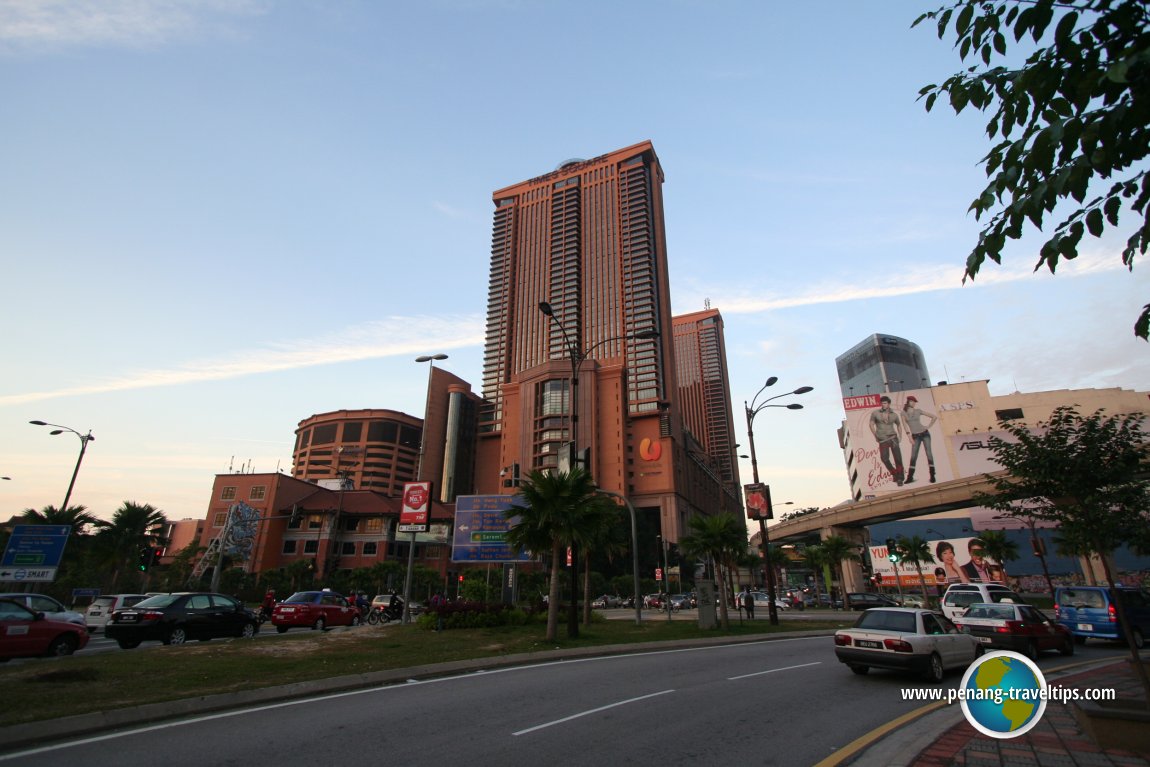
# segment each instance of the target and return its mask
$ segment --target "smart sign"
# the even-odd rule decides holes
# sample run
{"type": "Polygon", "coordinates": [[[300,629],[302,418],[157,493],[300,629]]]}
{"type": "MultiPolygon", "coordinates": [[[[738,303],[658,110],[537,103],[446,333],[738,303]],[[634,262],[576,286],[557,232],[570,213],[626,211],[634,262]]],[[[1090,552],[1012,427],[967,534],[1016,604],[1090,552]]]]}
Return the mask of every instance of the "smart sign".
{"type": "Polygon", "coordinates": [[[0,581],[45,582],[54,581],[68,538],[72,530],[71,525],[15,525],[0,563],[0,581]]]}

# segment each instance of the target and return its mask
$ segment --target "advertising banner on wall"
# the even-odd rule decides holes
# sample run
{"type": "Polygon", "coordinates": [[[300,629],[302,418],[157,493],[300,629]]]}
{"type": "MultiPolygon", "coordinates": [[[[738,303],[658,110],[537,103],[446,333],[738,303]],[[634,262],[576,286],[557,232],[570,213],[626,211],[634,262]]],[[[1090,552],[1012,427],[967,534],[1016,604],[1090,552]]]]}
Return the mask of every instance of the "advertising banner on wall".
{"type": "MultiPolygon", "coordinates": [[[[1003,581],[1002,567],[983,556],[981,540],[975,537],[928,539],[928,548],[933,561],[925,561],[920,564],[926,586],[944,586],[954,583],[1003,581]]],[[[917,587],[920,583],[915,565],[906,562],[892,563],[889,559],[890,552],[885,544],[869,546],[873,571],[880,578],[879,586],[894,586],[897,568],[898,583],[903,587],[917,587]]]]}
{"type": "Polygon", "coordinates": [[[874,497],[905,489],[910,485],[949,481],[954,478],[946,452],[944,440],[932,392],[929,388],[882,394],[870,394],[842,398],[853,453],[852,470],[858,473],[860,487],[864,497],[874,497]]]}
{"type": "Polygon", "coordinates": [[[431,482],[405,482],[403,492],[400,518],[398,528],[398,532],[426,532],[430,521],[431,493],[431,482]]]}

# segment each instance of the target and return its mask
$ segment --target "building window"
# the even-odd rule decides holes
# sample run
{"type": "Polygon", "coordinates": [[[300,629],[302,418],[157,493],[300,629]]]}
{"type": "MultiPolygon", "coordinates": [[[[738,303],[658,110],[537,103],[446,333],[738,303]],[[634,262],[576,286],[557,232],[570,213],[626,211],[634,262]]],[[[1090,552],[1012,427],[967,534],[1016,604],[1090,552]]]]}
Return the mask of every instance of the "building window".
{"type": "Polygon", "coordinates": [[[295,554],[297,549],[297,540],[286,540],[283,543],[282,554],[295,554]]]}
{"type": "Polygon", "coordinates": [[[359,520],[355,518],[347,518],[343,520],[342,530],[355,533],[358,527],[359,520]]]}
{"type": "Polygon", "coordinates": [[[1020,408],[1007,408],[1009,409],[996,410],[995,413],[997,420],[1002,421],[1019,419],[1023,418],[1023,410],[1020,408]]]}
{"type": "Polygon", "coordinates": [[[314,530],[321,529],[323,522],[323,515],[309,515],[308,520],[308,525],[309,529],[314,530]]]}
{"type": "Polygon", "coordinates": [[[377,555],[378,550],[378,546],[377,542],[372,541],[363,543],[363,557],[372,557],[377,555]]]}
{"type": "Polygon", "coordinates": [[[304,542],[304,554],[315,554],[318,549],[318,542],[314,539],[309,539],[304,542]]]}
{"type": "Polygon", "coordinates": [[[253,486],[250,491],[249,500],[264,500],[266,493],[266,486],[253,486]]]}
{"type": "Polygon", "coordinates": [[[348,422],[343,425],[343,442],[357,443],[361,441],[362,436],[363,422],[348,422]]]}
{"type": "Polygon", "coordinates": [[[314,445],[335,443],[337,424],[325,424],[313,428],[312,437],[312,444],[314,445]]]}
{"type": "Polygon", "coordinates": [[[383,526],[383,518],[370,518],[365,521],[365,532],[378,534],[378,533],[382,532],[383,526]]]}
{"type": "Polygon", "coordinates": [[[354,556],[356,552],[356,544],[353,542],[343,542],[341,548],[341,555],[346,556],[354,556]]]}
{"type": "Polygon", "coordinates": [[[226,486],[222,488],[220,499],[226,501],[235,499],[237,490],[236,486],[226,486]]]}
{"type": "Polygon", "coordinates": [[[292,516],[289,520],[288,529],[297,530],[301,528],[302,523],[303,519],[302,515],[296,514],[294,512],[292,516]]]}
{"type": "Polygon", "coordinates": [[[225,512],[218,512],[214,515],[213,522],[213,527],[222,527],[225,525],[228,513],[229,512],[223,511],[225,512]]]}

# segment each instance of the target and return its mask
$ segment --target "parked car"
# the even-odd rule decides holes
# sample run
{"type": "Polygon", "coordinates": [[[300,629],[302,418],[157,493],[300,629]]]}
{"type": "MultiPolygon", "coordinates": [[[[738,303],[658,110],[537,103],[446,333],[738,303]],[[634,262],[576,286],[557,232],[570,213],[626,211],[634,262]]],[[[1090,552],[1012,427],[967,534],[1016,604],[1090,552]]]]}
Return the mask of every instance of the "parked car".
{"type": "MultiPolygon", "coordinates": [[[[751,592],[754,603],[754,607],[756,611],[765,611],[769,612],[770,599],[768,594],[764,592],[751,592]]],[[[789,601],[782,597],[776,596],[775,603],[776,611],[789,609],[791,605],[789,601]]]]}
{"type": "Polygon", "coordinates": [[[1015,651],[1037,660],[1043,650],[1057,650],[1068,656],[1074,654],[1074,641],[1069,629],[1057,623],[1032,606],[1007,603],[991,604],[975,604],[970,606],[962,616],[954,621],[955,625],[987,646],[1015,651]]]}
{"type": "Polygon", "coordinates": [[[965,667],[984,652],[983,645],[971,635],[960,631],[954,624],[942,615],[923,609],[895,607],[876,607],[864,611],[852,628],[836,631],[834,639],[836,657],[856,674],[866,675],[871,667],[919,673],[934,682],[941,681],[946,670],[965,667]]]}
{"type": "Polygon", "coordinates": [[[643,597],[644,603],[644,607],[650,609],[662,609],[663,605],[663,595],[659,594],[650,594],[643,597]]]}
{"type": "Polygon", "coordinates": [[[89,632],[94,633],[103,629],[113,611],[133,606],[148,597],[142,594],[116,594],[96,597],[85,612],[85,621],[89,632]]]}
{"type": "Polygon", "coordinates": [[[282,633],[293,627],[305,627],[322,631],[332,626],[358,626],[361,622],[359,610],[348,602],[346,598],[340,594],[329,590],[297,592],[275,606],[272,613],[271,622],[275,625],[277,632],[282,633]]]}
{"type": "Polygon", "coordinates": [[[677,610],[690,609],[692,606],[689,594],[682,593],[670,595],[669,599],[673,610],[677,610]]]}
{"type": "Polygon", "coordinates": [[[961,616],[972,605],[978,603],[1002,603],[1025,604],[1026,600],[1004,585],[992,583],[961,583],[950,585],[944,594],[941,604],[941,612],[952,621],[961,616]]]}
{"type": "MultiPolygon", "coordinates": [[[[397,598],[401,606],[403,601],[401,594],[389,594],[378,594],[372,599],[371,606],[372,610],[376,607],[385,608],[390,604],[393,596],[397,598]]],[[[413,618],[424,612],[426,608],[424,604],[412,600],[409,609],[409,613],[413,618]]]]}
{"type": "Polygon", "coordinates": [[[602,609],[611,608],[616,608],[622,605],[620,598],[612,595],[604,594],[592,601],[592,608],[602,609]]]}
{"type": "Polygon", "coordinates": [[[1120,616],[1114,596],[1114,590],[1105,587],[1078,586],[1056,588],[1054,610],[1056,620],[1070,631],[1078,644],[1084,644],[1088,638],[1123,640],[1122,623],[1128,621],[1136,648],[1143,649],[1150,632],[1150,594],[1135,588],[1121,587],[1120,594],[1124,609],[1120,616]]]}
{"type": "Polygon", "coordinates": [[[21,603],[10,599],[0,599],[0,663],[16,657],[45,656],[61,656],[70,655],[88,644],[89,635],[85,626],[73,622],[47,617],[43,612],[33,611],[21,603]]]}
{"type": "Polygon", "coordinates": [[[850,610],[865,610],[877,607],[895,607],[899,606],[896,601],[882,594],[867,592],[847,593],[847,598],[850,610]]]}
{"type": "Polygon", "coordinates": [[[23,605],[33,612],[43,612],[46,618],[54,620],[62,620],[86,626],[86,618],[81,612],[69,610],[61,603],[53,597],[36,593],[18,593],[0,593],[0,599],[10,599],[23,605]]]}
{"type": "Polygon", "coordinates": [[[258,619],[255,613],[233,598],[222,594],[206,592],[181,592],[150,597],[128,608],[114,611],[105,626],[105,636],[116,641],[122,649],[131,649],[139,646],[142,641],[157,640],[165,644],[182,644],[190,639],[204,640],[223,637],[253,638],[259,629],[258,619]]]}
{"type": "Polygon", "coordinates": [[[921,596],[922,595],[904,594],[900,597],[896,597],[895,600],[900,606],[924,609],[928,606],[921,596]]]}

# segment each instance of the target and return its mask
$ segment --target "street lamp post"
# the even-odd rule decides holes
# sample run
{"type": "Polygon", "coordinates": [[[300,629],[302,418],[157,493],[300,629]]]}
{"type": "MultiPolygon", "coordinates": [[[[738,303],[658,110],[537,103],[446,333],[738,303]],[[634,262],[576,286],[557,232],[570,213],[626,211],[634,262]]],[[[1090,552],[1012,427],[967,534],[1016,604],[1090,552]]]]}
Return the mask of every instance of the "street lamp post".
{"type": "MultiPolygon", "coordinates": [[[[434,355],[421,355],[414,360],[418,363],[429,363],[424,422],[421,434],[420,450],[417,464],[416,481],[422,481],[422,466],[426,444],[433,370],[435,361],[448,359],[448,354],[439,353],[434,355]]],[[[402,624],[410,624],[410,599],[414,562],[414,554],[417,532],[412,530],[410,539],[408,560],[404,586],[402,624]]],[[[428,521],[430,525],[433,498],[428,498],[428,521]]]]}
{"type": "MultiPolygon", "coordinates": [[[[609,342],[628,339],[651,340],[659,336],[658,331],[652,330],[642,331],[631,336],[617,336],[605,339],[593,345],[585,350],[581,350],[564,325],[556,315],[549,302],[544,301],[537,304],[540,312],[554,322],[561,332],[571,366],[569,390],[571,434],[569,460],[573,470],[578,464],[579,447],[578,432],[579,375],[582,364],[596,348],[609,342]]],[[[577,600],[578,588],[578,567],[577,544],[571,540],[571,603],[568,622],[568,635],[573,638],[578,636],[577,600]]],[[[590,465],[584,468],[590,475],[590,465]]]]}
{"type": "Polygon", "coordinates": [[[52,424],[39,420],[33,420],[28,423],[35,425],[55,427],[49,434],[56,435],[67,432],[75,434],[80,439],[81,447],[62,506],[59,509],[61,513],[66,513],[77,476],[89,442],[95,439],[90,430],[87,434],[83,434],[69,427],[52,424]]]}
{"type": "MultiPolygon", "coordinates": [[[[745,402],[745,410],[754,484],[759,484],[759,478],[753,431],[753,420],[763,409],[775,407],[797,410],[804,408],[800,403],[780,404],[770,404],[773,400],[792,395],[801,395],[812,391],[813,387],[803,386],[789,392],[768,398],[759,403],[758,398],[766,389],[777,382],[777,377],[771,375],[749,403],[745,402]]],[[[779,622],[776,601],[776,584],[774,568],[769,559],[769,538],[765,519],[761,511],[757,515],[760,528],[760,546],[764,564],[765,578],[768,588],[768,607],[770,624],[777,626],[779,622]]]]}

